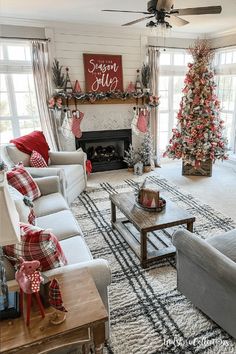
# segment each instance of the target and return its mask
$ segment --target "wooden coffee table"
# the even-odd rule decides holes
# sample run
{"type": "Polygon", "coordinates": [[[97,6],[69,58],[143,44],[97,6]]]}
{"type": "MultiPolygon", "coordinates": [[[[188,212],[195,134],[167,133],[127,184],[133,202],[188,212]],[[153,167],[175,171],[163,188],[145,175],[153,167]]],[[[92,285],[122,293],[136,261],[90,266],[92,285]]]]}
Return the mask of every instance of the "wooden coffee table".
{"type": "Polygon", "coordinates": [[[171,235],[164,229],[179,225],[186,224],[189,231],[193,233],[193,224],[196,218],[169,200],[166,200],[166,208],[160,212],[152,212],[146,211],[136,205],[134,193],[120,193],[110,195],[111,205],[111,220],[113,228],[117,229],[132,249],[140,259],[142,268],[145,268],[151,262],[167,256],[174,255],[176,251],[171,241],[171,235]],[[116,219],[116,206],[127,218],[116,219]],[[163,230],[163,232],[157,232],[157,230],[163,230]]]}
{"type": "Polygon", "coordinates": [[[45,308],[46,317],[42,320],[37,308],[32,308],[29,328],[27,327],[23,316],[13,320],[5,320],[0,322],[0,353],[34,354],[39,353],[48,353],[52,350],[60,349],[72,344],[77,345],[86,343],[87,347],[93,342],[95,349],[95,353],[103,353],[103,347],[105,340],[105,323],[108,319],[108,315],[104,306],[92,277],[86,269],[82,270],[73,270],[59,275],[53,276],[59,281],[64,305],[68,311],[66,319],[61,325],[52,325],[49,321],[49,316],[53,311],[53,307],[45,308]]]}

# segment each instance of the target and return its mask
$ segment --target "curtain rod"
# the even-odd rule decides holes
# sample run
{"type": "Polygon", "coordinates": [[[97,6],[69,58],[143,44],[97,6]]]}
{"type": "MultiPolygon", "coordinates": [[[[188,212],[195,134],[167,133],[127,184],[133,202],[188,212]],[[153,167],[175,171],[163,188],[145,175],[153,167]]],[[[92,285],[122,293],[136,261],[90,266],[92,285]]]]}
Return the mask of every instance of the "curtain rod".
{"type": "MultiPolygon", "coordinates": [[[[151,47],[152,48],[156,48],[171,49],[183,49],[187,50],[190,48],[188,47],[189,48],[185,47],[187,48],[180,47],[173,47],[161,46],[147,45],[147,48],[151,47]]],[[[214,50],[223,49],[225,48],[236,47],[236,44],[229,44],[231,45],[226,45],[219,47],[213,47],[210,49],[214,50]]]]}
{"type": "Polygon", "coordinates": [[[42,41],[46,41],[50,42],[52,40],[49,38],[31,38],[27,37],[29,38],[23,37],[12,37],[4,36],[0,36],[1,39],[7,39],[22,40],[35,40],[42,41]]]}

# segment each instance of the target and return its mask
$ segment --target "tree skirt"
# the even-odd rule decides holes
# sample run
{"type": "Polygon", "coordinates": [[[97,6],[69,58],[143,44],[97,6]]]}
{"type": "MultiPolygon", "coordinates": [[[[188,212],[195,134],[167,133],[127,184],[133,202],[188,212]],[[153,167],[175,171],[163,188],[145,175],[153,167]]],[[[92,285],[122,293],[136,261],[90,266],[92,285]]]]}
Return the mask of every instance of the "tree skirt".
{"type": "MultiPolygon", "coordinates": [[[[72,210],[79,222],[90,250],[95,258],[105,258],[109,263],[112,270],[112,283],[109,290],[111,317],[111,340],[105,349],[107,353],[124,354],[185,353],[206,353],[223,354],[236,352],[236,341],[200,311],[193,306],[176,288],[176,276],[175,257],[160,260],[154,263],[147,269],[142,269],[139,264],[139,260],[116,230],[112,230],[110,222],[110,208],[109,193],[131,192],[134,181],[128,179],[121,185],[112,185],[108,183],[102,183],[100,187],[84,193],[73,203],[72,210]]],[[[196,221],[194,225],[194,232],[204,238],[230,230],[236,227],[233,221],[188,194],[184,194],[179,188],[171,184],[164,179],[152,176],[148,178],[155,183],[161,190],[161,196],[166,196],[182,208],[188,211],[196,217],[196,221]]]]}

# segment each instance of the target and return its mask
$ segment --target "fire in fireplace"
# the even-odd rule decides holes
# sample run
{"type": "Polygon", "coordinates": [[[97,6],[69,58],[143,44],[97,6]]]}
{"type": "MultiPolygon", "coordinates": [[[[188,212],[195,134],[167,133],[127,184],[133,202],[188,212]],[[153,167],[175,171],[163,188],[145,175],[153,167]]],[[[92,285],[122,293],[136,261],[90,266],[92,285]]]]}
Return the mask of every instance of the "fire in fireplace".
{"type": "Polygon", "coordinates": [[[76,138],[76,148],[81,147],[87,154],[88,159],[92,162],[93,172],[121,169],[127,167],[123,161],[124,155],[124,151],[128,149],[129,146],[132,142],[132,134],[131,129],[124,129],[120,130],[110,130],[100,131],[84,132],[81,138],[76,138]]]}

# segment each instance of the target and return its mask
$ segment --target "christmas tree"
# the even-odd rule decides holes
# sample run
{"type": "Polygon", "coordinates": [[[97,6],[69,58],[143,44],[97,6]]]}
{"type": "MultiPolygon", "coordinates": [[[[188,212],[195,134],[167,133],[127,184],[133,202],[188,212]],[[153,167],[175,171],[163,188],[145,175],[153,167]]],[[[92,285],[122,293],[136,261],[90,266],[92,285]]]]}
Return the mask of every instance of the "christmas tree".
{"type": "Polygon", "coordinates": [[[144,138],[144,139],[141,145],[141,152],[140,150],[141,161],[142,161],[144,166],[151,166],[151,165],[153,161],[153,154],[154,156],[153,149],[153,140],[149,130],[145,133],[144,138]]]}
{"type": "Polygon", "coordinates": [[[184,82],[185,86],[182,91],[183,95],[177,117],[178,120],[176,128],[172,130],[173,134],[166,151],[163,155],[174,159],[178,159],[182,158],[185,165],[191,165],[195,169],[201,169],[204,162],[210,160],[214,163],[216,159],[227,159],[226,147],[227,143],[227,139],[223,137],[224,122],[220,118],[220,103],[215,93],[216,85],[214,81],[214,73],[211,65],[214,56],[214,52],[210,48],[206,40],[198,40],[193,47],[189,49],[193,57],[194,62],[187,65],[189,69],[184,82]]]}

